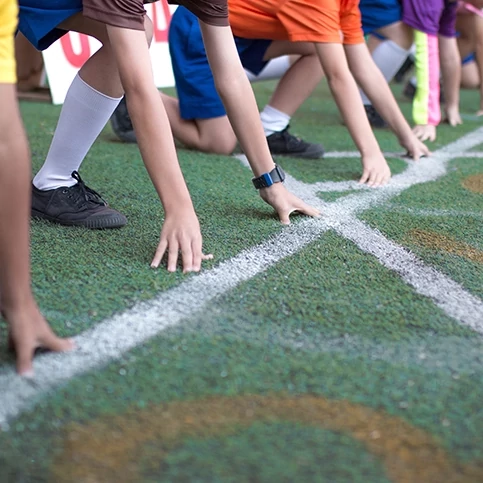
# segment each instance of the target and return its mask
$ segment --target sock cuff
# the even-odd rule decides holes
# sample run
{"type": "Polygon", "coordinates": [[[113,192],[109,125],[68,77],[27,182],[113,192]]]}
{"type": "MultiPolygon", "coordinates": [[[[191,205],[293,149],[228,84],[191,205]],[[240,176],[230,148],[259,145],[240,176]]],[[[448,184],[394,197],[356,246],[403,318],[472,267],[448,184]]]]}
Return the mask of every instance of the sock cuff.
{"type": "Polygon", "coordinates": [[[275,117],[279,119],[283,119],[287,121],[287,122],[292,118],[289,115],[267,104],[261,113],[261,115],[266,115],[270,117],[271,118],[275,117]]]}
{"type": "Polygon", "coordinates": [[[97,90],[91,86],[85,81],[82,78],[79,73],[77,73],[72,83],[73,87],[75,83],[78,88],[83,90],[82,97],[86,99],[89,102],[88,98],[92,98],[90,100],[94,101],[99,102],[98,96],[100,96],[108,101],[114,101],[118,103],[120,102],[123,96],[119,98],[115,98],[107,95],[97,90]]]}

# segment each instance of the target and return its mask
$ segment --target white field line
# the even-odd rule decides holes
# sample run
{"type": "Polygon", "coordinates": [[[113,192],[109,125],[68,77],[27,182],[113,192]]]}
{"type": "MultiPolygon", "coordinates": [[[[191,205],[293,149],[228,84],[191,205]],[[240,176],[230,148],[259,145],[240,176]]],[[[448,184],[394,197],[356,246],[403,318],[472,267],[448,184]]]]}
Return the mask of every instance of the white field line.
{"type": "Polygon", "coordinates": [[[479,151],[478,152],[474,151],[472,152],[468,152],[464,154],[464,157],[467,158],[483,158],[483,152],[479,151]]]}
{"type": "MultiPolygon", "coordinates": [[[[295,193],[307,201],[324,208],[324,216],[320,219],[308,219],[284,229],[282,233],[253,248],[244,251],[232,259],[222,263],[216,268],[196,276],[149,302],[142,303],[127,311],[110,318],[75,338],[79,349],[69,354],[47,354],[35,360],[35,380],[17,377],[10,366],[0,371],[0,427],[8,429],[8,421],[35,404],[46,391],[75,376],[103,365],[116,358],[167,328],[196,315],[207,303],[272,266],[284,258],[296,253],[331,227],[355,241],[364,250],[369,250],[389,267],[397,271],[401,264],[389,263],[393,253],[384,254],[387,247],[405,251],[353,217],[358,212],[383,203],[412,185],[434,180],[445,174],[447,161],[480,144],[483,137],[483,127],[435,153],[433,157],[410,165],[404,173],[394,177],[392,182],[386,187],[348,196],[335,203],[323,203],[315,194],[321,190],[314,185],[307,185],[289,177],[287,183],[295,193]],[[370,240],[378,235],[382,248],[376,252],[370,240]],[[368,242],[363,244],[355,231],[364,228],[368,242]]],[[[444,282],[440,290],[438,285],[430,292],[421,292],[433,299],[438,305],[448,297],[448,290],[457,290],[461,308],[460,312],[450,307],[460,321],[474,327],[471,311],[475,308],[481,310],[477,302],[466,306],[468,300],[475,302],[470,294],[442,274],[438,274],[437,283],[444,282]]],[[[415,276],[404,278],[418,291],[421,280],[420,271],[413,269],[417,260],[417,268],[425,265],[415,258],[406,260],[415,276]]]]}

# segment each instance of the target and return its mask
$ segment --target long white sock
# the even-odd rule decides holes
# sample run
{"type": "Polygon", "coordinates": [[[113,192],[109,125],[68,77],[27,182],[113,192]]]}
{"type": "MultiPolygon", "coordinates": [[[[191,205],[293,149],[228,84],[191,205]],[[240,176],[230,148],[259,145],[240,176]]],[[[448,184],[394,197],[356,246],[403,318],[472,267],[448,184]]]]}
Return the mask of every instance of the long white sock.
{"type": "MultiPolygon", "coordinates": [[[[410,50],[405,50],[394,42],[390,40],[383,41],[373,52],[372,55],[374,61],[383,74],[383,75],[387,82],[390,82],[396,74],[410,53],[410,50]]],[[[361,95],[364,105],[370,105],[371,101],[367,97],[361,89],[361,95]]]]}
{"type": "Polygon", "coordinates": [[[42,167],[35,177],[33,183],[38,189],[47,190],[58,188],[62,186],[72,186],[77,182],[71,177],[71,173],[79,168],[87,153],[110,118],[122,98],[117,99],[104,95],[85,83],[78,74],[74,79],[68,91],[47,157],[42,167]]]}
{"type": "Polygon", "coordinates": [[[267,137],[275,132],[279,132],[285,129],[288,125],[290,121],[291,117],[288,115],[276,109],[269,105],[266,105],[262,112],[260,114],[261,121],[266,135],[267,137]]]}

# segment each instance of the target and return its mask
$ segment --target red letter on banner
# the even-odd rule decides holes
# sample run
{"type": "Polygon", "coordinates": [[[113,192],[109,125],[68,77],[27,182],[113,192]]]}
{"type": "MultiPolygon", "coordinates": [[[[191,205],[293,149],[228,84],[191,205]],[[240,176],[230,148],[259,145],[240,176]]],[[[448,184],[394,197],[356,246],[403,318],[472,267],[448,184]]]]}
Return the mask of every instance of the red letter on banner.
{"type": "Polygon", "coordinates": [[[83,34],[79,34],[80,44],[80,53],[75,53],[73,49],[71,38],[72,33],[69,33],[61,37],[60,41],[66,58],[71,65],[76,68],[81,68],[83,64],[87,61],[91,54],[90,49],[89,41],[87,36],[83,34]]]}
{"type": "Polygon", "coordinates": [[[152,22],[153,20],[154,38],[155,42],[168,42],[168,31],[169,25],[171,18],[171,14],[166,0],[162,0],[153,4],[152,5],[153,11],[153,15],[152,22]],[[160,13],[159,9],[163,9],[160,13]],[[158,17],[162,15],[162,18],[158,17]]]}

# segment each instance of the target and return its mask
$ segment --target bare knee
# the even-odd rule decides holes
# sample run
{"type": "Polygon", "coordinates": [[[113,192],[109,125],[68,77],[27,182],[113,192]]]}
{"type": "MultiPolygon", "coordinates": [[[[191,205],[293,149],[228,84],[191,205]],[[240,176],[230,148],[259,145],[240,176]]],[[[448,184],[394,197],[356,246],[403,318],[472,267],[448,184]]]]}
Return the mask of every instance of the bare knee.
{"type": "Polygon", "coordinates": [[[199,150],[204,152],[222,155],[231,155],[235,149],[237,141],[234,133],[220,133],[219,135],[215,133],[211,133],[211,136],[200,137],[200,146],[199,150]]]}

